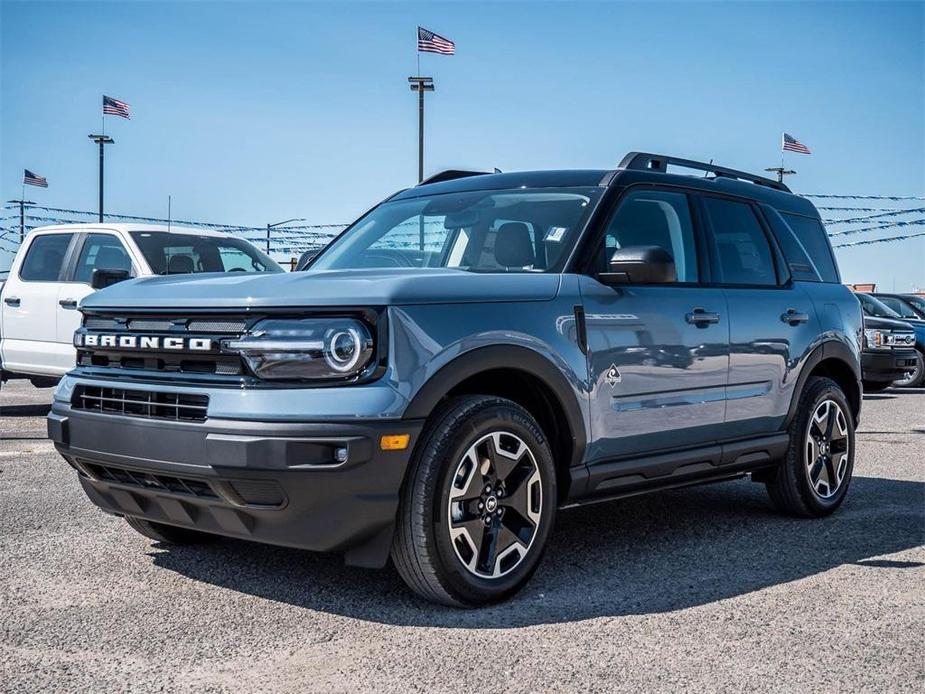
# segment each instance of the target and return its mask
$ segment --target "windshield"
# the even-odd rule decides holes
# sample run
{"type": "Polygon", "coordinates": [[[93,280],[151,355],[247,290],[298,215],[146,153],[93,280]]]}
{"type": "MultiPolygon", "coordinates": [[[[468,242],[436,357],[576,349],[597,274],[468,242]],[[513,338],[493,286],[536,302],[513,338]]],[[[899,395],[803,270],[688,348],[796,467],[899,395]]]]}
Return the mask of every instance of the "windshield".
{"type": "Polygon", "coordinates": [[[228,237],[165,232],[136,232],[130,234],[150,266],[153,273],[158,275],[215,272],[283,272],[282,268],[274,261],[245,240],[228,237]]]}
{"type": "Polygon", "coordinates": [[[906,319],[906,318],[919,320],[921,316],[908,304],[903,300],[895,297],[881,296],[876,297],[879,301],[898,314],[901,318],[906,319]]]}
{"type": "Polygon", "coordinates": [[[869,295],[860,293],[856,295],[860,301],[864,313],[870,316],[877,317],[895,319],[901,318],[897,313],[877,299],[869,295]]]}
{"type": "Polygon", "coordinates": [[[601,188],[582,188],[482,191],[439,195],[387,202],[375,208],[330,245],[311,266],[312,270],[367,268],[456,268],[476,272],[545,272],[557,270],[567,257],[566,251],[574,242],[600,195],[601,188]]]}
{"type": "Polygon", "coordinates": [[[903,298],[916,309],[919,313],[921,318],[925,318],[925,298],[919,296],[913,295],[908,295],[903,298]]]}

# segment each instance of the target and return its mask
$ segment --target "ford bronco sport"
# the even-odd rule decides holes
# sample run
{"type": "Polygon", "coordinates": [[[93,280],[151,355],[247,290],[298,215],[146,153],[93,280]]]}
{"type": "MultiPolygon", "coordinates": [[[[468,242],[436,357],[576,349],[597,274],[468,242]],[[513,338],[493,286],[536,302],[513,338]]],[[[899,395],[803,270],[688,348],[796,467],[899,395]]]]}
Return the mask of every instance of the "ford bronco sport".
{"type": "Polygon", "coordinates": [[[476,605],[507,598],[524,585],[539,564],[559,508],[746,475],[765,485],[775,508],[804,518],[830,514],[842,504],[851,480],[861,396],[859,361],[862,321],[858,300],[841,283],[831,248],[815,207],[775,181],[715,165],[633,152],[616,169],[485,174],[450,171],[394,195],[360,218],[298,274],[139,278],[114,285],[83,300],[83,324],[74,336],[78,365],[59,384],[48,422],[50,435],[94,503],[157,542],[196,542],[214,534],[342,554],[350,565],[382,567],[390,557],[409,586],[426,598],[451,605],[476,605]]]}

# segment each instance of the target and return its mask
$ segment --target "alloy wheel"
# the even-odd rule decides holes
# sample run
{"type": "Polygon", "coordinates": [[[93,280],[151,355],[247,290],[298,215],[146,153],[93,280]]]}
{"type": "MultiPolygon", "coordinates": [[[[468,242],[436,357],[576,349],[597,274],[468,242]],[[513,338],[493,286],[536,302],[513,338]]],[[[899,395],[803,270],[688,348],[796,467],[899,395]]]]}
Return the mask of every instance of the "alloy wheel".
{"type": "Polygon", "coordinates": [[[514,570],[527,556],[540,524],[543,500],[542,480],[534,454],[521,438],[508,432],[496,431],[483,436],[470,446],[458,464],[452,477],[447,511],[450,539],[457,557],[466,569],[480,578],[496,579],[514,570]]]}
{"type": "Polygon", "coordinates": [[[833,400],[827,399],[819,403],[812,415],[805,439],[805,462],[810,483],[815,493],[822,499],[832,498],[840,488],[847,472],[849,457],[849,446],[848,423],[844,412],[839,404],[833,400]]]}

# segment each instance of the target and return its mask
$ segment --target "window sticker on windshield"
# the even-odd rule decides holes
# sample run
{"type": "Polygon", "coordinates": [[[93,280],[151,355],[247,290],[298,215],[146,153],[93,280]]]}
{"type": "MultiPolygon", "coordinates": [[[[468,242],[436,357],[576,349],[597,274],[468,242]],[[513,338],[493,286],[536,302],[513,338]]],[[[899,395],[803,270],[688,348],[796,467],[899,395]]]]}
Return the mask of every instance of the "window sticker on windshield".
{"type": "Polygon", "coordinates": [[[560,242],[568,229],[566,227],[552,226],[549,230],[546,235],[544,240],[552,242],[560,242]]]}

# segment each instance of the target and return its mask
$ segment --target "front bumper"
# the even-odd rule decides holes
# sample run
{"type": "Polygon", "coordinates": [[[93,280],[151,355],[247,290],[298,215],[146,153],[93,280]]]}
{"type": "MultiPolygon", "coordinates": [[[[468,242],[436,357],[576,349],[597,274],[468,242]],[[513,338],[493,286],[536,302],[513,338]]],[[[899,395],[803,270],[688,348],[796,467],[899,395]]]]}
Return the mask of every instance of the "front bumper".
{"type": "Polygon", "coordinates": [[[133,516],[216,534],[319,551],[343,552],[348,563],[363,566],[382,566],[387,558],[404,473],[424,421],[410,420],[373,420],[315,423],[280,423],[208,418],[205,422],[180,422],[82,411],[56,400],[48,417],[48,433],[60,453],[78,472],[80,482],[91,501],[108,513],[133,516]],[[380,435],[410,433],[409,447],[400,451],[380,451],[380,435]],[[336,450],[347,449],[347,461],[338,463],[336,450]]]}
{"type": "Polygon", "coordinates": [[[916,353],[913,348],[907,349],[896,349],[881,352],[869,351],[862,352],[861,361],[863,377],[864,381],[879,382],[890,382],[902,378],[904,374],[913,369],[916,363],[916,353]]]}

